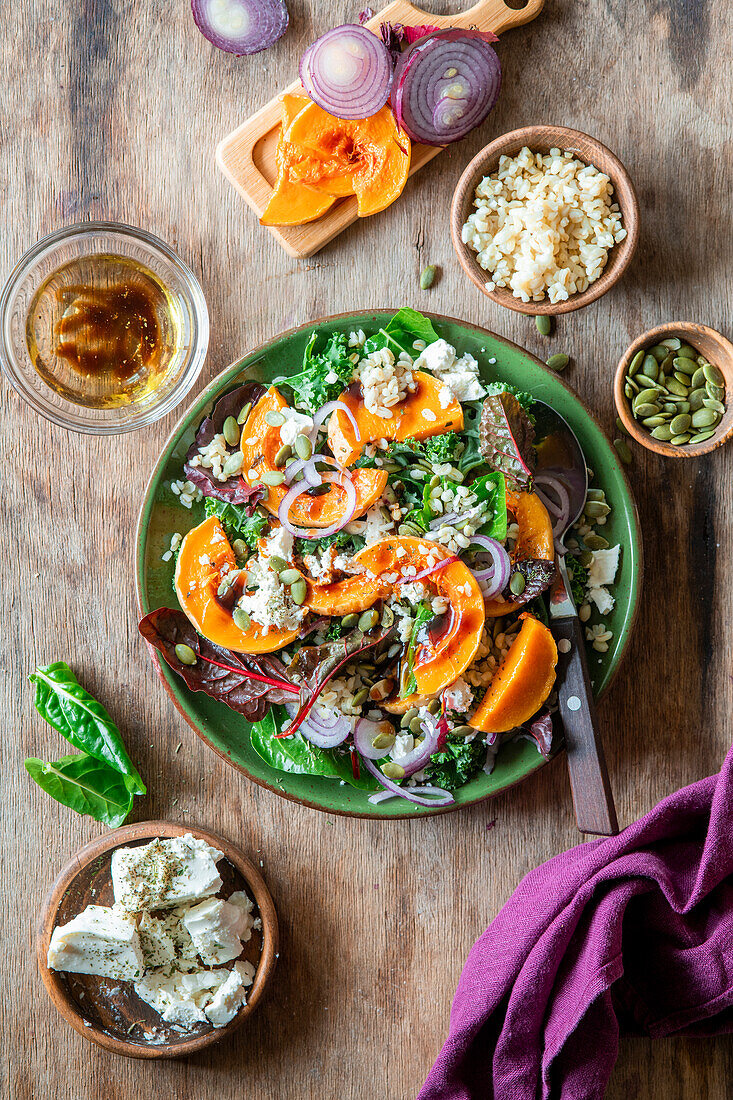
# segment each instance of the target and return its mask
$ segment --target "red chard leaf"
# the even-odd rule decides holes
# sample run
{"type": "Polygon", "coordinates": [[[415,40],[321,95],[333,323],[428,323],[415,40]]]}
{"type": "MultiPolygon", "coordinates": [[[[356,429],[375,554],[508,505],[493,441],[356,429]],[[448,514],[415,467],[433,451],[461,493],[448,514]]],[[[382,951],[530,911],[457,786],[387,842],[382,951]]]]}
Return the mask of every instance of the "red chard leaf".
{"type": "Polygon", "coordinates": [[[555,577],[556,568],[555,562],[547,559],[521,559],[513,563],[509,582],[503,591],[502,595],[505,599],[521,606],[531,602],[550,587],[555,577]],[[515,595],[511,590],[511,578],[517,574],[521,574],[525,581],[525,586],[521,594],[515,595]]]}
{"type": "Polygon", "coordinates": [[[509,489],[529,490],[536,461],[533,444],[535,432],[531,419],[514,396],[505,390],[498,394],[486,397],[483,404],[479,430],[480,451],[490,466],[504,474],[509,489]]]}
{"type": "Polygon", "coordinates": [[[215,436],[222,433],[224,423],[229,416],[237,417],[247,403],[254,405],[265,392],[265,387],[259,383],[250,381],[228,393],[217,401],[210,416],[204,419],[187,454],[184,469],[186,476],[204,495],[234,504],[244,505],[248,515],[252,514],[255,506],[264,493],[263,487],[251,487],[241,476],[233,476],[225,482],[219,482],[209,470],[190,463],[200,449],[211,443],[215,436]]]}

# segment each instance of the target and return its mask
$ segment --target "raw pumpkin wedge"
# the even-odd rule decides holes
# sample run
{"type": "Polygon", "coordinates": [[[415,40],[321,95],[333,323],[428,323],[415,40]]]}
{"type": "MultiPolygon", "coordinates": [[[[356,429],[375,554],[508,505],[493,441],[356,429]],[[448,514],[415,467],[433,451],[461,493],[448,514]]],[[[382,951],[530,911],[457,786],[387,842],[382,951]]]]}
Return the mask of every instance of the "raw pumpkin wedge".
{"type": "Polygon", "coordinates": [[[298,637],[298,628],[292,631],[269,630],[267,634],[262,634],[261,626],[253,622],[246,631],[241,630],[233,621],[232,610],[218,594],[218,589],[227,575],[237,568],[236,558],[218,517],[212,516],[186,534],[181,544],[176,565],[174,583],[180,606],[197,631],[213,643],[236,652],[256,654],[277,651],[298,637]]]}
{"type": "MultiPolygon", "coordinates": [[[[551,520],[547,510],[537,494],[524,492],[514,493],[508,492],[507,497],[507,506],[519,527],[518,537],[513,553],[514,560],[543,559],[554,561],[555,554],[551,520]]],[[[485,605],[486,617],[493,618],[512,613],[522,605],[513,602],[488,599],[485,605]]]]}
{"type": "Polygon", "coordinates": [[[558,657],[557,648],[550,630],[527,612],[519,616],[523,621],[520,631],[496,672],[488,689],[471,720],[472,726],[486,733],[499,733],[514,729],[526,722],[538,711],[549,695],[555,681],[555,668],[558,657]]]}
{"type": "MultiPolygon", "coordinates": [[[[448,564],[425,578],[425,583],[440,596],[445,596],[450,604],[444,623],[435,636],[417,646],[413,670],[419,695],[433,695],[452,682],[471,664],[478,648],[484,624],[483,597],[477,581],[469,569],[460,561],[450,560],[448,564]]],[[[355,555],[355,562],[366,567],[375,576],[389,581],[395,591],[399,591],[399,577],[409,580],[402,572],[407,566],[414,566],[417,574],[426,569],[426,557],[433,551],[440,559],[453,559],[443,546],[425,539],[406,537],[391,537],[365,548],[355,555]]]]}
{"type": "MultiPolygon", "coordinates": [[[[263,472],[277,470],[275,459],[282,446],[279,428],[269,425],[265,418],[267,413],[287,408],[287,404],[277,389],[272,386],[255,405],[242,428],[240,446],[243,456],[243,477],[252,484],[256,483],[263,472]]],[[[340,486],[332,484],[327,492],[315,497],[303,492],[289,508],[288,518],[295,526],[316,528],[329,526],[345,515],[347,503],[346,491],[340,486]]],[[[361,517],[382,495],[389,475],[383,470],[365,468],[351,471],[351,476],[356,492],[356,506],[353,518],[361,517]]],[[[287,486],[270,487],[262,504],[271,515],[277,516],[279,506],[287,491],[287,486]]]]}
{"type": "Polygon", "coordinates": [[[411,145],[409,137],[398,127],[393,113],[387,105],[369,118],[358,120],[343,120],[329,114],[313,102],[309,107],[300,112],[289,127],[287,138],[292,144],[312,153],[331,165],[338,165],[337,170],[324,173],[321,183],[324,188],[329,187],[328,175],[342,188],[347,177],[351,178],[353,191],[357,197],[359,217],[365,217],[385,209],[401,194],[408,177],[411,159],[411,145]]]}
{"type": "Polygon", "coordinates": [[[417,385],[415,392],[391,409],[392,417],[388,419],[371,412],[365,406],[358,383],[353,383],[338,399],[351,410],[359,427],[360,439],[357,443],[352,425],[345,413],[337,410],[329,420],[328,440],[332,453],[342,465],[349,466],[358,458],[366,444],[383,438],[391,440],[423,439],[452,430],[459,431],[463,428],[463,413],[459,402],[453,399],[444,409],[439,396],[444,384],[430,374],[415,370],[414,375],[417,385]]]}

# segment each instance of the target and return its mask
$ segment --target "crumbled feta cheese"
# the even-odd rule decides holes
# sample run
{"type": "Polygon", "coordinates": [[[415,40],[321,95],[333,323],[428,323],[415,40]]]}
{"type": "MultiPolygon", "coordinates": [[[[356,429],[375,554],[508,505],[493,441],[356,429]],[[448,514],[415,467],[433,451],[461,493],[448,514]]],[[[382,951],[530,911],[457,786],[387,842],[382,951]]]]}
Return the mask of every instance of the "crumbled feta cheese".
{"type": "Polygon", "coordinates": [[[268,567],[266,559],[259,556],[247,564],[248,584],[254,587],[254,591],[247,591],[240,597],[238,604],[261,629],[264,637],[274,628],[278,630],[294,630],[307,612],[294,603],[290,594],[290,589],[281,583],[276,573],[268,567]]]}
{"type": "Polygon", "coordinates": [[[212,1001],[205,1009],[206,1015],[214,1027],[223,1027],[233,1019],[239,1009],[246,1002],[246,987],[252,984],[255,972],[252,964],[244,960],[234,965],[226,980],[217,991],[212,1001]]]}
{"type": "Polygon", "coordinates": [[[164,921],[152,916],[149,912],[144,911],[138,923],[138,930],[141,948],[146,968],[166,967],[176,959],[176,944],[164,921]]]}
{"type": "Polygon", "coordinates": [[[263,553],[265,557],[277,556],[288,562],[292,560],[294,536],[285,528],[281,526],[273,530],[266,540],[263,553]]]}
{"type": "Polygon", "coordinates": [[[443,384],[439,396],[440,406],[446,409],[452,400],[465,401],[479,400],[486,392],[480,380],[478,362],[469,352],[457,358],[455,349],[442,338],[427,346],[415,363],[415,369],[426,369],[435,375],[443,384]],[[443,394],[444,389],[448,391],[449,399],[443,394]]]}
{"type": "Polygon", "coordinates": [[[222,858],[222,853],[211,847],[204,841],[189,834],[182,837],[153,840],[150,844],[132,848],[118,848],[112,854],[111,867],[115,904],[130,912],[152,909],[166,908],[201,899],[216,892],[221,888],[222,880],[216,869],[216,862],[222,858]]]}
{"type": "Polygon", "coordinates": [[[324,381],[328,384],[335,384],[338,380],[338,375],[335,371],[331,370],[326,374],[324,381]]]}
{"type": "Polygon", "coordinates": [[[415,362],[415,369],[421,369],[429,371],[437,376],[451,369],[456,360],[456,349],[443,339],[438,339],[426,347],[415,362]]]}
{"type": "Polygon", "coordinates": [[[288,445],[293,446],[298,435],[304,435],[309,436],[314,427],[313,417],[297,411],[293,409],[285,407],[278,411],[286,418],[283,424],[280,428],[280,437],[283,445],[288,445]]]}
{"type": "Polygon", "coordinates": [[[397,734],[394,744],[389,754],[392,760],[397,761],[407,756],[414,748],[414,738],[412,734],[397,734]]]}
{"type": "Polygon", "coordinates": [[[242,907],[219,898],[210,898],[189,909],[183,918],[183,923],[191,937],[198,953],[204,963],[208,965],[219,965],[236,958],[242,951],[242,936],[246,933],[251,936],[251,918],[242,907]]]}
{"type": "Polygon", "coordinates": [[[429,592],[426,586],[420,581],[408,581],[400,584],[399,590],[399,594],[401,598],[414,605],[428,598],[429,592]]]}
{"type": "Polygon", "coordinates": [[[115,908],[90,905],[65,925],[54,928],[47,954],[47,965],[51,969],[123,980],[134,980],[142,975],[144,966],[143,955],[134,917],[115,908]]]}
{"type": "Polygon", "coordinates": [[[588,588],[592,589],[605,585],[613,584],[619,564],[620,544],[608,549],[601,549],[593,552],[593,559],[588,571],[588,588]]]}
{"type": "Polygon", "coordinates": [[[595,603],[599,611],[604,614],[612,610],[615,604],[615,600],[604,586],[596,586],[587,590],[587,599],[595,603]]]}
{"type": "Polygon", "coordinates": [[[460,713],[467,713],[473,704],[474,698],[472,688],[462,677],[459,677],[443,691],[443,701],[446,710],[454,710],[460,713]]]}

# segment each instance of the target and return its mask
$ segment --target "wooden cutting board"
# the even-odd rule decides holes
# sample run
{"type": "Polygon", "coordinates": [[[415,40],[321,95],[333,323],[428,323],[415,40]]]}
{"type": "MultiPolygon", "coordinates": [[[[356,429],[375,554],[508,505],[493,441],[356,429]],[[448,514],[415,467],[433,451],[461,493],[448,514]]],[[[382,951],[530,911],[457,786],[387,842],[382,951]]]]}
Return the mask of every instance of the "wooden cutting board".
{"type": "MultiPolygon", "coordinates": [[[[259,218],[262,214],[271,194],[277,174],[275,154],[280,128],[281,112],[278,95],[222,140],[217,149],[216,160],[220,169],[240,193],[259,218]]],[[[500,34],[504,31],[531,21],[542,9],[545,0],[527,0],[524,6],[511,7],[502,0],[480,0],[465,12],[448,16],[433,15],[417,8],[407,0],[394,0],[365,25],[379,34],[379,23],[386,21],[414,26],[426,24],[442,27],[471,27],[500,34]]],[[[289,255],[299,259],[312,256],[358,218],[356,198],[351,196],[337,201],[320,219],[295,227],[267,227],[289,255]]],[[[413,144],[410,176],[442,151],[441,147],[413,144]]],[[[283,91],[303,91],[300,81],[296,80],[283,91]]],[[[519,6],[522,0],[512,0],[519,6]]]]}

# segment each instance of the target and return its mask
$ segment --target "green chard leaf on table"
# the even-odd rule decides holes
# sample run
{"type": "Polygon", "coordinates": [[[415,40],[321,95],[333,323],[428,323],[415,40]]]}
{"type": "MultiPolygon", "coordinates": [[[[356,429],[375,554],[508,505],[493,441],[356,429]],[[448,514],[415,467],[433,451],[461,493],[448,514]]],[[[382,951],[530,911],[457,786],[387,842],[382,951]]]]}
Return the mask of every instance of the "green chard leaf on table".
{"type": "Polygon", "coordinates": [[[26,768],[33,779],[59,802],[107,824],[120,825],[132,808],[133,796],[146,794],[146,787],[128,755],[118,729],[105,708],[84,689],[66,662],[57,662],[37,669],[29,678],[36,686],[35,706],[44,719],[80,752],[50,765],[32,757],[26,761],[26,768]]]}
{"type": "Polygon", "coordinates": [[[342,333],[332,333],[322,351],[314,351],[319,336],[313,332],[304,351],[303,368],[301,374],[276,377],[273,382],[274,386],[286,385],[296,394],[296,404],[313,414],[326,404],[338,398],[351,381],[355,366],[351,361],[346,335],[342,333]]]}
{"type": "Polygon", "coordinates": [[[255,549],[257,542],[267,526],[267,517],[261,512],[255,511],[252,515],[248,515],[244,507],[213,498],[207,497],[204,504],[206,517],[215,516],[219,519],[230,542],[241,538],[250,549],[255,549]]]}

